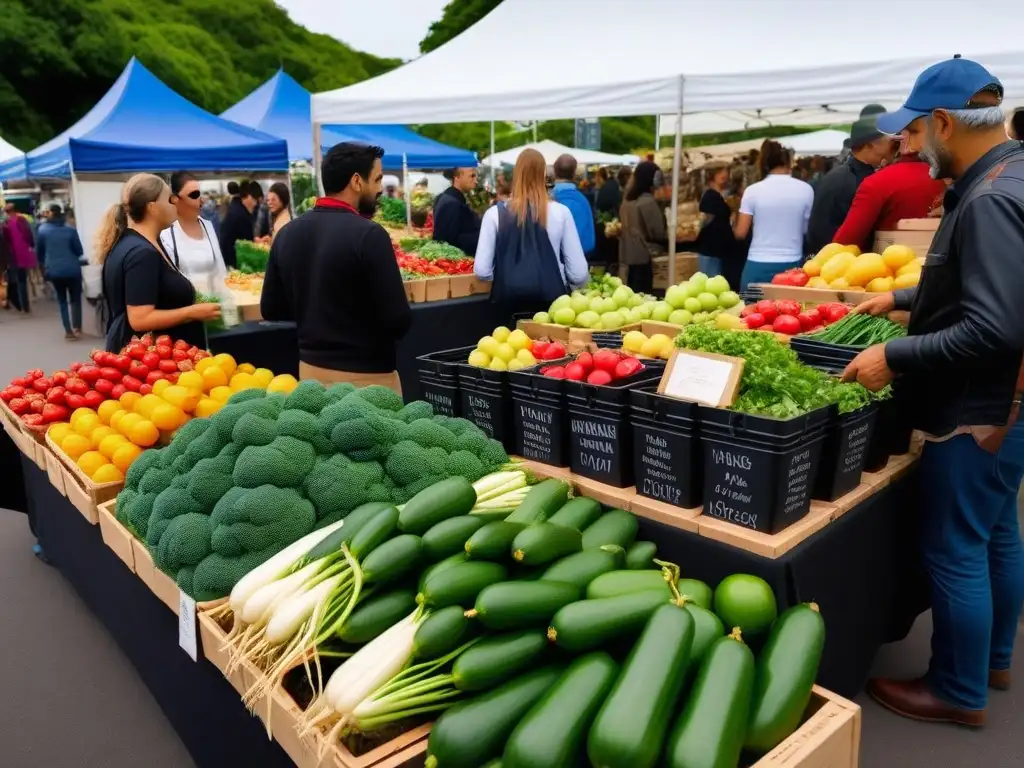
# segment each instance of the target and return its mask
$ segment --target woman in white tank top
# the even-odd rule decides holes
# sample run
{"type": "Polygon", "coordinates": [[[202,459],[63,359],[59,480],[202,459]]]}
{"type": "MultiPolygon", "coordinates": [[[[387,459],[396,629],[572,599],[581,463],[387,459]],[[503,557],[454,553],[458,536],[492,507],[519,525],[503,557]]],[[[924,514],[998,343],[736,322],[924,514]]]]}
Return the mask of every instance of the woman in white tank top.
{"type": "Polygon", "coordinates": [[[177,172],[171,176],[171,201],[178,211],[178,220],[170,227],[161,232],[160,240],[166,252],[177,267],[193,284],[197,291],[208,295],[223,293],[227,269],[212,224],[200,217],[201,193],[196,178],[185,172],[177,172]]]}

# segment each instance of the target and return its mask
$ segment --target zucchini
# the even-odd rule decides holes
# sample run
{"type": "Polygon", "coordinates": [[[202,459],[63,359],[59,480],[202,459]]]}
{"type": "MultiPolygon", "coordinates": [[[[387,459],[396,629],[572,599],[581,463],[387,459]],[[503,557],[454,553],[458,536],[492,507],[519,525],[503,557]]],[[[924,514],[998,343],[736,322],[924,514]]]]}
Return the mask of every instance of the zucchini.
{"type": "Polygon", "coordinates": [[[381,512],[393,508],[392,504],[385,502],[371,502],[362,505],[351,511],[344,519],[343,525],[338,529],[334,531],[309,550],[303,558],[303,562],[310,562],[332,554],[336,554],[343,544],[348,544],[364,524],[381,512]]]}
{"type": "Polygon", "coordinates": [[[589,549],[611,544],[627,548],[632,544],[638,534],[638,521],[635,515],[622,509],[612,509],[604,514],[595,522],[583,531],[583,549],[589,549]]]}
{"type": "Polygon", "coordinates": [[[421,535],[439,522],[454,517],[468,514],[476,503],[476,493],[469,480],[461,476],[453,476],[434,484],[416,494],[403,507],[399,520],[399,528],[402,532],[421,535]]]}
{"type": "Polygon", "coordinates": [[[546,627],[553,617],[562,607],[580,599],[580,589],[574,585],[560,582],[536,581],[512,581],[493,584],[482,589],[478,595],[473,609],[466,613],[469,617],[478,619],[484,626],[493,631],[503,631],[533,627],[546,627]]]}
{"type": "Polygon", "coordinates": [[[432,573],[426,580],[417,600],[420,604],[436,609],[454,605],[464,606],[471,605],[483,588],[492,584],[506,580],[508,576],[507,569],[498,563],[469,561],[458,564],[439,572],[432,573]]]}
{"type": "Polygon", "coordinates": [[[564,606],[555,615],[548,629],[548,639],[560,647],[572,652],[582,652],[602,647],[611,640],[624,637],[636,639],[653,613],[670,599],[663,590],[657,589],[611,597],[577,601],[564,606]]]}
{"type": "Polygon", "coordinates": [[[388,592],[372,597],[358,606],[347,619],[338,635],[342,641],[352,644],[363,644],[371,641],[414,611],[416,607],[415,592],[407,589],[388,592]]]}
{"type": "Polygon", "coordinates": [[[601,504],[594,499],[587,497],[576,497],[565,503],[556,513],[549,517],[548,522],[554,524],[572,528],[582,531],[597,520],[601,516],[602,510],[601,504]]]}
{"type": "Polygon", "coordinates": [[[642,570],[653,569],[659,567],[653,562],[657,552],[657,546],[654,542],[644,541],[635,541],[626,551],[626,568],[630,570],[642,570]]]}
{"type": "Polygon", "coordinates": [[[377,513],[363,524],[350,540],[348,548],[353,556],[360,561],[370,553],[378,546],[390,538],[396,530],[400,512],[394,507],[390,507],[377,513]]]}
{"type": "Polygon", "coordinates": [[[494,510],[486,509],[475,509],[470,512],[469,515],[476,518],[482,519],[485,523],[497,521],[504,521],[510,513],[508,508],[494,510]]]}
{"type": "Polygon", "coordinates": [[[691,615],[694,620],[695,629],[693,645],[691,651],[691,673],[696,673],[698,666],[712,645],[725,635],[724,626],[716,614],[694,603],[687,603],[683,606],[691,615]]]}
{"type": "Polygon", "coordinates": [[[695,604],[709,611],[712,611],[713,597],[713,592],[707,584],[699,580],[682,578],[678,580],[676,586],[681,596],[686,598],[690,603],[695,604]]]}
{"type": "Polygon", "coordinates": [[[621,547],[607,546],[598,549],[582,551],[566,557],[550,565],[543,573],[540,578],[545,581],[556,581],[574,584],[582,591],[586,589],[590,582],[600,575],[622,567],[624,560],[624,552],[621,547]]]}
{"type": "Polygon", "coordinates": [[[538,665],[549,651],[549,645],[543,631],[532,630],[514,632],[487,636],[458,656],[452,668],[454,686],[461,691],[478,691],[491,689],[538,665]]]}
{"type": "Polygon", "coordinates": [[[825,638],[825,625],[816,603],[796,605],[788,609],[775,621],[765,645],[757,659],[752,708],[745,743],[746,748],[758,754],[768,752],[793,733],[799,725],[807,707],[822,655],[825,638]]]}
{"type": "Polygon", "coordinates": [[[422,555],[423,541],[419,536],[404,534],[389,539],[378,546],[362,560],[363,580],[365,584],[383,585],[394,581],[418,566],[422,555]]]}
{"type": "Polygon", "coordinates": [[[558,678],[563,670],[560,666],[552,665],[520,675],[497,688],[454,706],[439,717],[429,734],[425,768],[477,768],[492,759],[500,756],[509,735],[520,720],[558,678]]]}
{"type": "Polygon", "coordinates": [[[689,613],[674,605],[664,605],[654,612],[626,661],[621,672],[590,730],[587,751],[592,765],[604,768],[652,768],[661,756],[665,735],[685,678],[694,631],[693,621],[689,613]]]}
{"type": "Polygon", "coordinates": [[[576,659],[557,681],[529,711],[512,732],[505,747],[502,764],[504,768],[560,768],[576,764],[590,724],[617,676],[618,666],[606,652],[595,652],[576,659]]]}
{"type": "Polygon", "coordinates": [[[527,525],[545,521],[556,513],[568,500],[570,492],[570,485],[565,481],[549,478],[533,486],[515,511],[506,517],[507,522],[521,523],[527,525]]]}
{"type": "Polygon", "coordinates": [[[476,531],[464,544],[465,552],[471,560],[489,560],[502,561],[508,558],[511,545],[518,534],[525,528],[525,524],[505,521],[497,521],[486,524],[476,531]]]}
{"type": "Polygon", "coordinates": [[[443,571],[458,564],[466,562],[468,558],[464,552],[451,556],[424,569],[420,577],[418,584],[419,591],[423,591],[422,590],[427,578],[433,573],[443,571]]]}
{"type": "Polygon", "coordinates": [[[738,629],[734,634],[718,639],[707,653],[685,706],[677,721],[669,738],[666,755],[668,768],[715,768],[738,765],[744,741],[754,684],[755,664],[752,651],[741,641],[738,629]]]}
{"type": "Polygon", "coordinates": [[[548,523],[539,523],[527,527],[516,536],[511,545],[513,558],[516,562],[531,566],[546,565],[561,557],[581,551],[582,547],[582,534],[576,529],[548,523]]]}
{"type": "Polygon", "coordinates": [[[586,599],[594,599],[610,597],[642,591],[662,589],[667,600],[672,597],[672,593],[666,580],[664,571],[637,571],[619,570],[602,574],[591,581],[586,590],[586,599]]]}
{"type": "Polygon", "coordinates": [[[475,628],[474,623],[466,616],[461,606],[453,605],[429,613],[419,626],[414,636],[412,657],[419,659],[432,659],[444,656],[457,648],[470,637],[475,628]]]}
{"type": "Polygon", "coordinates": [[[463,552],[467,540],[480,528],[487,522],[482,518],[470,515],[462,515],[439,522],[423,534],[423,553],[426,560],[431,563],[438,562],[457,553],[463,552]]]}

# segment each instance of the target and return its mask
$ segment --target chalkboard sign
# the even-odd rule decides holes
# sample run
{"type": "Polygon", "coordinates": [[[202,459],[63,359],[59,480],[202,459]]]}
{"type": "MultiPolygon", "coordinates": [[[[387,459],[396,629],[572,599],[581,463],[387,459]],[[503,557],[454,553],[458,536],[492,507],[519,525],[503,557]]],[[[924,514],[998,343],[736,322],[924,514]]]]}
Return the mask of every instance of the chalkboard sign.
{"type": "Polygon", "coordinates": [[[511,400],[507,392],[500,392],[492,393],[468,388],[464,382],[460,386],[461,409],[462,417],[476,424],[487,436],[504,443],[509,436],[508,419],[508,410],[511,400]]]}
{"type": "Polygon", "coordinates": [[[867,460],[876,421],[877,409],[872,405],[840,418],[838,422],[826,435],[822,453],[821,465],[814,488],[813,498],[831,502],[858,487],[867,460]]]}
{"type": "Polygon", "coordinates": [[[696,437],[692,431],[675,428],[663,429],[635,421],[633,425],[634,441],[633,459],[636,491],[640,495],[683,508],[693,508],[701,505],[703,477],[702,470],[703,458],[696,437]]]}
{"type": "Polygon", "coordinates": [[[459,416],[458,405],[458,396],[459,390],[458,386],[451,386],[421,379],[421,386],[422,398],[432,405],[435,415],[454,417],[459,416]]]}
{"type": "Polygon", "coordinates": [[[605,417],[589,409],[570,408],[569,416],[570,428],[570,467],[574,473],[617,487],[632,486],[631,437],[625,417],[605,417]]]}
{"type": "Polygon", "coordinates": [[[732,405],[737,397],[745,361],[741,358],[727,356],[684,349],[676,349],[667,364],[658,389],[660,394],[717,407],[727,407],[732,405]]]}
{"type": "Polygon", "coordinates": [[[569,465],[566,447],[566,435],[564,421],[564,407],[560,405],[556,406],[515,398],[513,405],[513,415],[516,440],[516,451],[520,456],[554,466],[564,467],[569,465]]]}

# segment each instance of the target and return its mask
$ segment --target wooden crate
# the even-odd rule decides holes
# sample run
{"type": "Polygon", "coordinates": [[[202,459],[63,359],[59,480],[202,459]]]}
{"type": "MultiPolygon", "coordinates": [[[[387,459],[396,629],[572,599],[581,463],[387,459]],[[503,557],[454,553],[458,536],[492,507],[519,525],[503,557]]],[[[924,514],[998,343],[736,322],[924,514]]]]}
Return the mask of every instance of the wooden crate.
{"type": "Polygon", "coordinates": [[[910,470],[919,457],[917,453],[909,453],[890,457],[886,466],[877,472],[865,472],[862,476],[862,482],[870,485],[877,490],[902,477],[910,470]]]}
{"type": "Polygon", "coordinates": [[[59,448],[47,434],[45,439],[48,450],[59,460],[62,466],[65,494],[74,507],[93,525],[98,524],[99,518],[98,505],[114,499],[124,486],[124,481],[96,484],[59,448]]]}
{"type": "MultiPolygon", "coordinates": [[[[517,324],[517,328],[524,331],[531,339],[546,339],[567,342],[592,343],[594,333],[610,332],[597,329],[573,328],[551,323],[541,323],[530,320],[520,320],[517,324]]],[[[632,330],[640,330],[642,323],[630,323],[616,330],[623,334],[632,330]]]]}
{"type": "Polygon", "coordinates": [[[908,230],[898,229],[889,231],[876,231],[873,245],[874,251],[880,253],[890,246],[895,244],[904,245],[912,249],[916,256],[926,256],[929,250],[935,234],[935,230],[908,230]]]}
{"type": "Polygon", "coordinates": [[[816,685],[803,723],[793,734],[750,768],[859,768],[859,760],[862,720],[860,706],[816,685]]]}
{"type": "Polygon", "coordinates": [[[116,518],[116,498],[99,505],[99,525],[103,542],[118,556],[132,572],[135,572],[135,559],[133,542],[135,538],[116,518]]]}
{"type": "Polygon", "coordinates": [[[132,542],[135,572],[151,591],[177,616],[179,608],[180,591],[175,582],[155,565],[152,556],[145,543],[133,538],[132,542]]]}
{"type": "Polygon", "coordinates": [[[487,294],[491,293],[492,286],[492,282],[478,279],[475,276],[471,284],[471,294],[474,295],[487,294]]]}
{"type": "Polygon", "coordinates": [[[450,277],[434,277],[425,280],[425,301],[430,302],[447,300],[450,296],[450,277]]]}
{"type": "Polygon", "coordinates": [[[630,505],[630,510],[639,517],[651,519],[669,526],[697,534],[702,511],[701,507],[687,509],[635,494],[630,505]]]}
{"type": "Polygon", "coordinates": [[[475,276],[471,274],[457,275],[449,277],[449,292],[450,298],[460,298],[472,295],[473,291],[473,285],[476,280],[475,276]]]}
{"type": "Polygon", "coordinates": [[[12,412],[6,404],[0,401],[0,411],[3,427],[20,451],[33,461],[41,469],[46,470],[45,448],[43,447],[44,429],[34,429],[29,427],[16,415],[12,412]]]}
{"type": "Polygon", "coordinates": [[[203,656],[221,672],[240,696],[247,691],[250,683],[244,666],[239,666],[229,674],[226,672],[230,655],[229,651],[225,646],[227,634],[221,626],[209,615],[208,611],[197,611],[197,619],[203,656]]]}
{"type": "Polygon", "coordinates": [[[698,534],[767,558],[777,558],[789,551],[831,522],[835,518],[836,508],[832,503],[812,501],[810,510],[805,517],[777,534],[768,534],[748,529],[742,526],[704,515],[698,519],[698,534]]]}
{"type": "Polygon", "coordinates": [[[415,280],[405,280],[403,284],[405,288],[407,299],[411,303],[422,303],[426,301],[426,279],[417,279],[415,280]]]}
{"type": "Polygon", "coordinates": [[[776,285],[768,283],[753,284],[761,290],[765,299],[772,300],[793,300],[808,304],[815,304],[839,302],[851,305],[856,305],[872,297],[880,294],[863,291],[847,290],[837,290],[822,288],[811,288],[791,286],[776,285]]]}
{"type": "Polygon", "coordinates": [[[62,463],[58,458],[54,450],[52,450],[46,445],[39,445],[44,453],[44,462],[48,478],[53,486],[63,495],[67,496],[65,477],[65,471],[62,463]]]}

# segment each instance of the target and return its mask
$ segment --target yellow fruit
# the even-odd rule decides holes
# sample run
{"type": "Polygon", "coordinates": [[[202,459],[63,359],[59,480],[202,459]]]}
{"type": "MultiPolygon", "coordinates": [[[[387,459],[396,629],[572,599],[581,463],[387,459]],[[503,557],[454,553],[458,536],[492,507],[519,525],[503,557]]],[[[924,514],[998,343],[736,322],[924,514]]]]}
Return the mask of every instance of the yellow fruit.
{"type": "Polygon", "coordinates": [[[98,450],[106,458],[111,459],[115,453],[120,447],[130,444],[126,438],[119,434],[111,435],[103,439],[99,445],[98,450]]]}
{"type": "Polygon", "coordinates": [[[73,412],[69,420],[71,426],[74,427],[79,419],[84,415],[88,415],[96,413],[93,409],[85,407],[80,407],[73,412]]]}
{"type": "Polygon", "coordinates": [[[511,333],[510,329],[504,326],[500,326],[495,328],[491,335],[500,343],[506,342],[511,333]]]}
{"type": "Polygon", "coordinates": [[[162,392],[161,397],[167,402],[188,413],[192,412],[201,397],[201,393],[195,390],[177,385],[172,385],[162,392]]]}
{"type": "MultiPolygon", "coordinates": [[[[267,388],[268,393],[289,393],[297,386],[298,382],[295,377],[290,374],[281,374],[273,378],[267,388]]],[[[228,388],[229,393],[232,391],[228,388]]]]}
{"type": "Polygon", "coordinates": [[[162,397],[150,393],[142,397],[135,405],[133,411],[143,416],[148,419],[151,418],[152,412],[157,408],[166,402],[162,397]]]}
{"type": "Polygon", "coordinates": [[[125,443],[114,450],[110,460],[113,465],[122,473],[126,473],[130,465],[141,453],[141,449],[137,446],[129,443],[125,443]]]}
{"type": "Polygon", "coordinates": [[[717,329],[724,330],[740,330],[746,327],[742,319],[731,314],[727,313],[722,313],[714,318],[714,324],[717,329]]]}
{"type": "Polygon", "coordinates": [[[48,427],[47,434],[54,443],[59,446],[62,442],[64,438],[73,433],[73,429],[69,423],[56,423],[48,427]]]}
{"type": "MultiPolygon", "coordinates": [[[[243,363],[238,365],[234,372],[243,373],[247,373],[252,374],[256,370],[254,365],[250,363],[243,363]]],[[[231,376],[230,372],[228,375],[231,376]]]]}
{"type": "MultiPolygon", "coordinates": [[[[202,391],[209,392],[218,387],[226,386],[228,382],[227,374],[218,366],[215,365],[202,372],[202,391]]],[[[212,358],[205,358],[201,363],[212,358]]]]}
{"type": "Polygon", "coordinates": [[[89,437],[93,450],[98,450],[99,445],[103,439],[113,434],[118,434],[114,428],[107,426],[99,426],[93,430],[89,437]]]}
{"type": "Polygon", "coordinates": [[[470,354],[467,361],[469,365],[481,368],[487,368],[490,364],[491,360],[490,356],[486,353],[478,349],[474,349],[470,354]]]}
{"type": "Polygon", "coordinates": [[[811,279],[808,282],[806,287],[811,288],[828,288],[829,286],[828,282],[824,278],[819,276],[809,278],[811,279]]]}
{"type": "Polygon", "coordinates": [[[810,277],[816,277],[820,275],[822,266],[822,262],[817,261],[816,259],[811,259],[803,265],[803,271],[810,277]]]}
{"type": "Polygon", "coordinates": [[[634,330],[628,332],[623,336],[622,347],[628,351],[636,353],[640,351],[644,344],[648,341],[648,337],[642,332],[634,330]]]}
{"type": "Polygon", "coordinates": [[[200,400],[196,407],[194,415],[199,418],[208,417],[214,414],[224,406],[224,402],[215,400],[207,397],[200,400]]]}
{"type": "MultiPolygon", "coordinates": [[[[229,386],[218,386],[210,390],[209,397],[220,402],[226,402],[231,396],[233,394],[229,386]]],[[[276,390],[268,388],[268,391],[272,392],[276,390]]]]}
{"type": "Polygon", "coordinates": [[[853,262],[844,272],[843,276],[851,286],[863,287],[873,279],[892,276],[881,255],[874,253],[866,253],[854,258],[853,262]]]}
{"type": "Polygon", "coordinates": [[[273,372],[266,368],[257,368],[251,375],[254,381],[258,387],[265,389],[274,378],[273,372]]]}
{"type": "Polygon", "coordinates": [[[92,448],[90,440],[80,434],[73,433],[66,436],[60,444],[61,450],[69,457],[73,460],[77,460],[82,455],[92,448]]]}
{"type": "Polygon", "coordinates": [[[188,418],[184,412],[179,408],[161,399],[161,403],[150,412],[149,418],[159,430],[173,431],[184,424],[188,418]]]}
{"type": "Polygon", "coordinates": [[[882,277],[871,280],[864,288],[869,292],[888,292],[892,290],[894,281],[892,277],[882,277]]]}
{"type": "Polygon", "coordinates": [[[520,349],[516,354],[516,359],[526,367],[532,366],[537,364],[535,357],[529,349],[520,349]]]}
{"type": "Polygon", "coordinates": [[[97,408],[97,413],[102,423],[109,424],[111,416],[116,412],[123,409],[118,400],[106,400],[97,408]]]}
{"type": "Polygon", "coordinates": [[[85,451],[76,462],[86,475],[90,477],[102,466],[109,462],[102,454],[95,450],[85,451]]]}
{"type": "Polygon", "coordinates": [[[645,357],[655,358],[660,356],[662,348],[660,342],[653,338],[650,338],[645,340],[637,350],[631,350],[645,357]]]}
{"type": "Polygon", "coordinates": [[[207,358],[204,358],[195,363],[194,370],[202,375],[207,369],[219,367],[215,359],[211,357],[207,358]]]}
{"type": "Polygon", "coordinates": [[[229,354],[225,353],[221,353],[212,358],[216,361],[218,366],[222,368],[229,377],[235,372],[237,365],[233,357],[229,354]]]}
{"type": "Polygon", "coordinates": [[[119,400],[120,404],[128,411],[133,411],[136,403],[141,399],[142,395],[138,392],[128,391],[123,394],[119,400]]]}
{"type": "MultiPolygon", "coordinates": [[[[161,395],[171,384],[170,380],[164,379],[160,379],[153,383],[152,388],[152,393],[157,395],[161,395]]],[[[203,358],[206,359],[211,359],[209,358],[203,358]]]]}
{"type": "Polygon", "coordinates": [[[833,256],[822,268],[820,276],[831,285],[833,281],[843,276],[846,271],[853,263],[856,257],[852,254],[847,252],[842,252],[833,256]]]}
{"type": "Polygon", "coordinates": [[[921,271],[912,271],[901,274],[894,279],[893,284],[893,288],[896,290],[913,287],[919,284],[921,275],[921,271]]]}
{"type": "Polygon", "coordinates": [[[506,341],[511,346],[518,351],[529,348],[531,341],[527,334],[523,330],[516,329],[510,333],[506,341]]]}
{"type": "Polygon", "coordinates": [[[503,371],[508,370],[508,366],[506,362],[499,357],[492,358],[492,360],[489,366],[488,366],[490,370],[499,371],[503,371]]]}
{"type": "Polygon", "coordinates": [[[489,355],[492,358],[496,356],[501,343],[492,336],[485,336],[478,341],[477,348],[489,355]]]}
{"type": "Polygon", "coordinates": [[[897,278],[906,274],[915,273],[919,273],[923,266],[923,257],[919,264],[919,259],[914,260],[900,268],[896,273],[897,278]]]}
{"type": "Polygon", "coordinates": [[[655,334],[650,337],[652,341],[657,341],[663,353],[667,350],[670,352],[674,347],[674,342],[672,338],[665,334],[655,334]]]}
{"type": "Polygon", "coordinates": [[[145,421],[144,417],[135,413],[128,413],[118,421],[116,428],[121,435],[128,437],[132,429],[138,424],[145,421]]]}
{"type": "Polygon", "coordinates": [[[93,430],[102,425],[98,415],[92,411],[88,411],[90,412],[81,414],[72,426],[76,433],[83,436],[89,436],[93,430]]]}
{"type": "Polygon", "coordinates": [[[91,477],[94,483],[101,484],[116,482],[123,482],[124,476],[120,470],[112,464],[107,463],[97,469],[91,477]]]}
{"type": "Polygon", "coordinates": [[[850,286],[845,278],[840,277],[836,279],[829,283],[828,288],[836,290],[844,290],[849,288],[850,286]]]}
{"type": "Polygon", "coordinates": [[[110,418],[109,425],[116,430],[119,430],[119,426],[120,420],[130,412],[122,409],[113,413],[110,418]]]}
{"type": "Polygon", "coordinates": [[[507,363],[507,371],[514,371],[521,370],[527,366],[521,361],[517,357],[507,363]]]}
{"type": "Polygon", "coordinates": [[[148,447],[154,445],[159,439],[159,431],[152,421],[142,419],[130,427],[126,436],[134,444],[141,447],[148,447]]]}
{"type": "Polygon", "coordinates": [[[193,371],[182,372],[179,377],[177,382],[177,386],[185,387],[192,390],[202,391],[203,387],[204,379],[203,375],[193,371]]]}
{"type": "Polygon", "coordinates": [[[243,390],[257,387],[257,385],[252,374],[242,373],[237,373],[231,377],[229,386],[233,392],[238,392],[243,390]]]}
{"type": "Polygon", "coordinates": [[[838,253],[845,251],[846,247],[839,243],[828,243],[816,254],[812,260],[818,262],[820,265],[825,263],[830,258],[838,253]]]}
{"type": "Polygon", "coordinates": [[[507,363],[516,357],[516,350],[506,343],[500,343],[496,353],[493,359],[500,359],[506,363],[507,363]]]}
{"type": "Polygon", "coordinates": [[[894,244],[887,247],[882,253],[882,257],[886,265],[895,273],[902,267],[913,261],[915,257],[915,253],[913,249],[907,246],[898,244],[894,244]]]}

